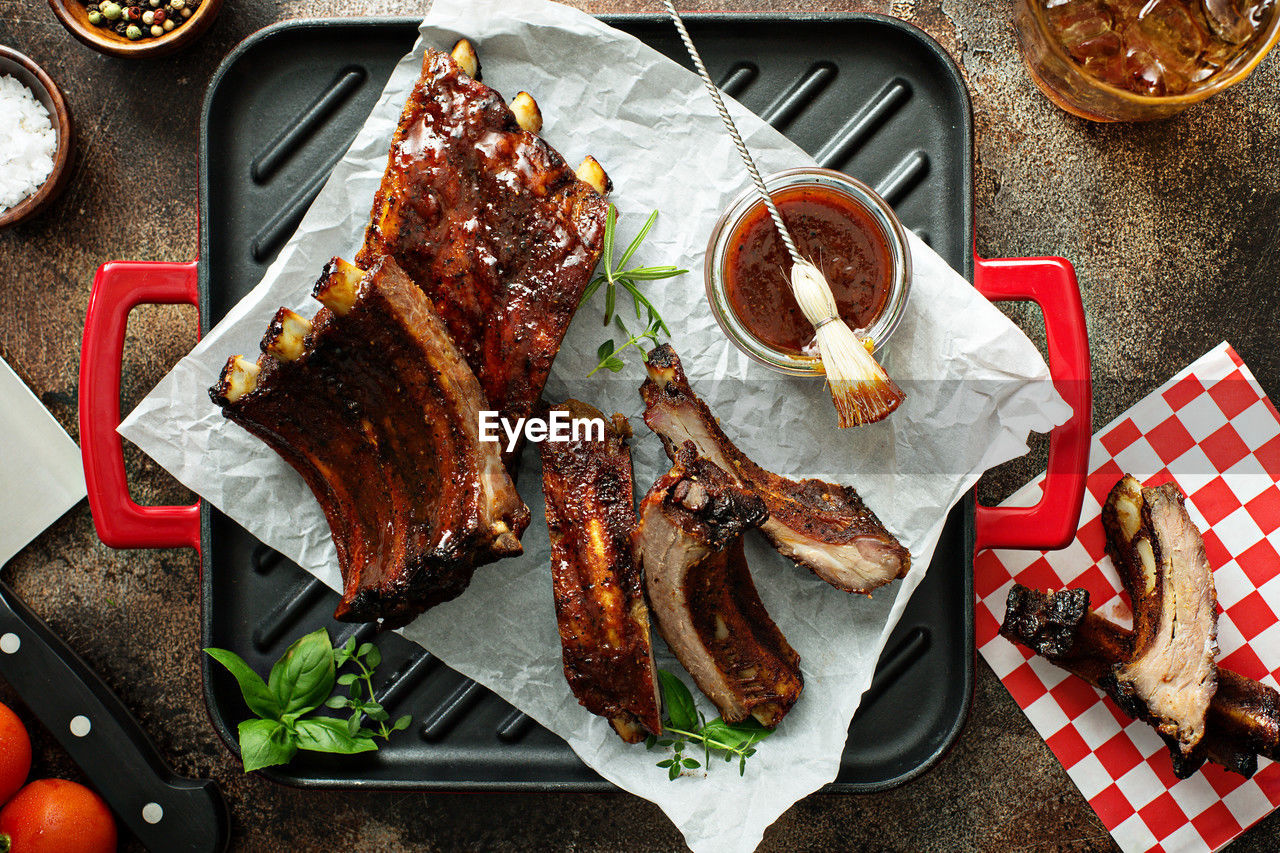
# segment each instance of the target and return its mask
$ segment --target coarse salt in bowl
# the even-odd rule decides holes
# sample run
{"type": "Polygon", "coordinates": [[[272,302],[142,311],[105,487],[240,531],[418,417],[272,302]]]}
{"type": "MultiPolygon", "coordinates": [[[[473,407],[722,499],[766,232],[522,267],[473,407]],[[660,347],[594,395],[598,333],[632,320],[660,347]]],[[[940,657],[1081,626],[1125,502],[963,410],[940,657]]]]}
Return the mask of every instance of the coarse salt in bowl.
{"type": "Polygon", "coordinates": [[[0,75],[0,213],[6,212],[37,192],[52,173],[57,146],[57,135],[53,118],[31,90],[12,75],[0,75]]]}
{"type": "Polygon", "coordinates": [[[72,171],[70,167],[73,138],[71,114],[63,95],[50,76],[27,56],[0,44],[0,228],[31,218],[48,206],[69,182],[72,171]]]}

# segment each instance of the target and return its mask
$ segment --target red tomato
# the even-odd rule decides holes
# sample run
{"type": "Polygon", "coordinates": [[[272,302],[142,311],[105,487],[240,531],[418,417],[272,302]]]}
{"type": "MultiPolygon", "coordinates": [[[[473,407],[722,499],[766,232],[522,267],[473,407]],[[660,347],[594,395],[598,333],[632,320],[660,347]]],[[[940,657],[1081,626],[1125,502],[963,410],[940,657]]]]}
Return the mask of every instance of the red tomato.
{"type": "Polygon", "coordinates": [[[22,723],[15,713],[5,705],[0,704],[0,804],[7,802],[24,784],[29,773],[32,753],[29,737],[22,723]]]}
{"type": "Polygon", "coordinates": [[[113,816],[105,803],[96,793],[77,783],[58,779],[41,779],[28,784],[0,811],[0,851],[5,849],[5,840],[9,841],[12,853],[114,853],[117,848],[117,832],[113,816]]]}

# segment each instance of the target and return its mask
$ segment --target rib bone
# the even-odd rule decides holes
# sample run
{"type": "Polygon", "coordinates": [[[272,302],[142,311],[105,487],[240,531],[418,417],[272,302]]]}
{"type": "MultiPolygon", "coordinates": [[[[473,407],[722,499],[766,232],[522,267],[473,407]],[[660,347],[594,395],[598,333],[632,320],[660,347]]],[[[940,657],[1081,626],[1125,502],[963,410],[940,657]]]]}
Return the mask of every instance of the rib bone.
{"type": "Polygon", "coordinates": [[[687,440],[695,443],[698,453],[733,475],[738,482],[761,495],[770,513],[761,530],[779,552],[806,567],[828,583],[848,592],[867,592],[908,573],[911,554],[884,527],[853,488],[814,479],[794,481],[765,470],[746,457],[727,437],[706,404],[692,391],[677,355],[667,343],[648,353],[646,367],[649,377],[640,390],[646,404],[645,423],[661,437],[669,457],[687,440]]]}
{"type": "Polygon", "coordinates": [[[261,344],[262,351],[270,354],[282,361],[293,361],[300,357],[304,351],[305,338],[310,333],[312,326],[310,321],[287,308],[281,307],[270,324],[261,344]]]}
{"type": "MultiPolygon", "coordinates": [[[[1088,608],[1089,598],[1086,590],[1064,590],[1046,593],[1015,584],[1009,593],[1001,635],[1028,648],[1098,688],[1104,689],[1116,666],[1130,658],[1134,635],[1088,608]]],[[[1218,688],[1210,703],[1203,738],[1190,755],[1184,755],[1176,740],[1166,737],[1176,775],[1183,779],[1192,774],[1205,758],[1247,777],[1255,771],[1257,754],[1280,761],[1280,694],[1271,688],[1229,670],[1218,669],[1218,688]]]]}
{"type": "Polygon", "coordinates": [[[454,46],[450,54],[451,58],[456,62],[463,72],[476,80],[480,80],[480,65],[477,53],[473,44],[467,38],[461,38],[454,46]]]}
{"type": "MultiPolygon", "coordinates": [[[[551,575],[566,679],[579,702],[591,712],[607,718],[624,741],[633,743],[663,731],[643,584],[630,538],[636,526],[631,458],[627,441],[632,433],[625,417],[616,414],[599,440],[544,441],[540,445],[547,522],[551,541],[551,575]]],[[[598,410],[574,399],[555,408],[575,418],[604,418],[598,410]]]]}
{"type": "Polygon", "coordinates": [[[268,350],[251,372],[234,358],[210,395],[228,417],[261,439],[302,475],[323,509],[330,526],[345,589],[335,617],[348,621],[381,621],[392,628],[406,623],[423,610],[458,596],[465,589],[476,566],[522,552],[519,539],[530,517],[505,469],[496,443],[478,441],[478,414],[487,406],[480,386],[421,290],[387,257],[374,265],[344,298],[351,266],[334,261],[318,289],[348,309],[341,315],[326,307],[317,314],[298,358],[284,361],[268,350]],[[238,375],[260,373],[254,394],[235,393],[238,375]]]}
{"type": "Polygon", "coordinates": [[[642,501],[635,540],[655,621],[668,646],[727,722],[739,722],[752,715],[763,725],[774,727],[797,701],[803,686],[798,657],[768,615],[753,584],[742,550],[742,531],[759,525],[767,515],[763,501],[716,465],[698,456],[691,442],[678,450],[673,468],[656,482],[642,501]]]}
{"type": "Polygon", "coordinates": [[[1185,509],[1183,495],[1174,483],[1145,489],[1128,474],[1113,489],[1103,509],[1103,524],[1108,534],[1109,548],[1131,600],[1134,620],[1133,656],[1117,665],[1107,687],[1115,700],[1132,716],[1149,718],[1162,734],[1175,740],[1184,756],[1190,754],[1203,735],[1206,715],[1216,688],[1216,596],[1202,538],[1185,509]]]}
{"type": "Polygon", "coordinates": [[[534,98],[528,92],[520,91],[512,100],[510,107],[520,127],[525,131],[536,134],[541,131],[543,123],[542,115],[539,107],[534,98]]]}

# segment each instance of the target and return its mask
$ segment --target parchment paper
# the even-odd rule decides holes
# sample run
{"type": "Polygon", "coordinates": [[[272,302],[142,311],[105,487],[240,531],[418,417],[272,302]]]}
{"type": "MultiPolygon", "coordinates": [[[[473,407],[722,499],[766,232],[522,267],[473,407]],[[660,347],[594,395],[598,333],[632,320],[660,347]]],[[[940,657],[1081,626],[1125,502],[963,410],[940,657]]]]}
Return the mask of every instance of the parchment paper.
{"type": "MultiPolygon", "coordinates": [[[[889,370],[908,390],[908,401],[886,423],[838,432],[831,402],[820,381],[780,378],[742,356],[720,332],[705,301],[701,258],[713,223],[747,179],[700,80],[638,41],[568,7],[538,0],[437,0],[422,26],[419,44],[396,68],[368,122],[263,280],[136,408],[119,430],[194,491],[335,589],[341,588],[335,555],[324,516],[302,480],[264,445],[224,419],[205,393],[230,353],[254,354],[267,322],[280,304],[310,316],[319,307],[307,296],[322,264],[335,253],[351,258],[360,241],[400,109],[418,75],[424,44],[447,50],[461,34],[476,40],[486,81],[509,97],[523,88],[536,95],[545,119],[543,135],[573,163],[592,153],[613,177],[623,246],[655,207],[661,216],[636,262],[681,265],[690,274],[645,286],[671,327],[690,380],[746,454],[783,475],[817,475],[852,484],[913,553],[911,575],[868,598],[839,593],[777,555],[753,535],[747,555],[765,605],[803,659],[804,695],[778,731],[748,763],[744,779],[727,763],[670,783],[645,749],[623,745],[606,723],[579,707],[564,681],[549,578],[549,552],[536,452],[525,451],[519,489],[534,514],[521,557],[481,568],[465,595],[426,614],[402,631],[453,668],[485,685],[563,737],[583,760],[608,780],[659,805],[699,853],[751,851],[769,825],[795,801],[835,778],[848,726],[889,634],[925,572],[948,511],[988,468],[1026,452],[1026,433],[1065,422],[1070,410],[1053,389],[1043,360],[1029,340],[923,243],[911,236],[915,277],[907,314],[883,356],[889,370]]],[[[546,389],[550,401],[573,395],[633,418],[637,498],[669,466],[658,441],[639,420],[642,367],[633,352],[623,373],[584,378],[596,362],[595,349],[606,338],[600,294],[575,317],[546,389]]],[[[764,173],[813,163],[811,158],[738,104],[729,104],[764,173]]]]}

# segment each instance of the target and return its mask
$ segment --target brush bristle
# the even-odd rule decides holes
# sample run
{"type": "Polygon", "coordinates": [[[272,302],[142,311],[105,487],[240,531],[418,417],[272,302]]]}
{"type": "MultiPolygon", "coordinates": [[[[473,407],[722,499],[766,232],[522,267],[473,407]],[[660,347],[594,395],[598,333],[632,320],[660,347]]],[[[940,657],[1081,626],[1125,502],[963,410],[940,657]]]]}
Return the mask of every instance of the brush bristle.
{"type": "Polygon", "coordinates": [[[905,395],[876,361],[867,347],[838,315],[834,298],[822,272],[811,263],[801,262],[792,267],[792,289],[805,317],[816,326],[816,337],[830,392],[837,411],[840,427],[845,428],[877,422],[891,414],[905,400],[905,395]]]}

